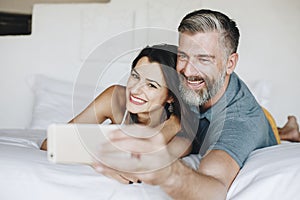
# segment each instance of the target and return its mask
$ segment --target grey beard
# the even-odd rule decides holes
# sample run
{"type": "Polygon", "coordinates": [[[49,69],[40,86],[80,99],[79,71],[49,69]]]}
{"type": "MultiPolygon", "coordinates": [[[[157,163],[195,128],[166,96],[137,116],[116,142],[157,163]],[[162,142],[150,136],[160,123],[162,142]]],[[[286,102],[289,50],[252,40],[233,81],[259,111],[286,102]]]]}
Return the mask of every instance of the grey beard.
{"type": "Polygon", "coordinates": [[[207,88],[205,88],[197,92],[191,89],[187,86],[185,84],[183,80],[184,78],[181,74],[180,77],[180,82],[179,89],[182,99],[188,104],[194,106],[201,106],[208,102],[211,98],[215,96],[223,86],[225,81],[226,74],[226,70],[224,67],[224,70],[220,73],[218,78],[216,79],[218,80],[213,80],[211,81],[207,79],[204,79],[205,83],[207,84],[207,88]]]}

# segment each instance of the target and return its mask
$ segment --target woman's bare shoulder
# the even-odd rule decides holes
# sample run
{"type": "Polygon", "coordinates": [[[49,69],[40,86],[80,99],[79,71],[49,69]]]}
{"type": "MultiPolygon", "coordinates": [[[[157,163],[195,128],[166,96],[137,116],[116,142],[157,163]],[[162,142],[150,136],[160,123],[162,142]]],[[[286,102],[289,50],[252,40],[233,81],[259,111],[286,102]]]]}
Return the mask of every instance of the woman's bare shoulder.
{"type": "Polygon", "coordinates": [[[112,88],[112,101],[113,105],[119,105],[122,109],[123,110],[124,105],[125,107],[126,101],[126,87],[121,85],[115,85],[111,86],[112,88]]]}
{"type": "Polygon", "coordinates": [[[124,97],[125,94],[126,96],[126,87],[121,85],[113,85],[111,86],[110,86],[104,90],[101,94],[98,95],[100,96],[104,96],[112,98],[112,97],[117,98],[124,97]]]}
{"type": "Polygon", "coordinates": [[[126,109],[126,87],[121,85],[112,85],[104,91],[106,98],[106,99],[110,101],[108,106],[110,109],[110,118],[112,121],[112,123],[117,123],[115,124],[121,123],[124,114],[126,109]]]}

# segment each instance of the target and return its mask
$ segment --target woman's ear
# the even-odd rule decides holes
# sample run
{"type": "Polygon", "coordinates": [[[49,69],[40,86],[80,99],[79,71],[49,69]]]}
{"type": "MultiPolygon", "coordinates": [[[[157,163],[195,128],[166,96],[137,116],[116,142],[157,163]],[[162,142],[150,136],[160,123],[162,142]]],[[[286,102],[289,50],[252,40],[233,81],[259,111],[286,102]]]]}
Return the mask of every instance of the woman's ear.
{"type": "Polygon", "coordinates": [[[174,102],[174,98],[172,96],[168,97],[168,98],[166,102],[170,104],[174,102]]]}
{"type": "Polygon", "coordinates": [[[227,61],[226,70],[226,71],[228,75],[233,73],[233,71],[234,71],[238,61],[238,57],[239,57],[238,53],[234,53],[230,55],[227,61]]]}

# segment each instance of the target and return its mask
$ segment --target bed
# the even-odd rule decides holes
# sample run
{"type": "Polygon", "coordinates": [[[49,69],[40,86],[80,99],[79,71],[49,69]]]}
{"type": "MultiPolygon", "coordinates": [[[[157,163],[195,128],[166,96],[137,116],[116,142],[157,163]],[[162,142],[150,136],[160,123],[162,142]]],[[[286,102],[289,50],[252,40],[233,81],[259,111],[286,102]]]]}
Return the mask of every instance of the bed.
{"type": "MultiPolygon", "coordinates": [[[[91,99],[85,98],[84,91],[87,91],[87,86],[82,86],[81,98],[77,97],[72,93],[72,83],[66,81],[58,80],[48,76],[37,74],[29,77],[28,81],[34,94],[33,116],[29,127],[25,129],[0,129],[0,184],[1,188],[0,199],[5,200],[18,199],[27,200],[44,199],[42,200],[65,199],[82,200],[91,199],[171,199],[159,187],[143,184],[124,185],[103,176],[95,172],[91,167],[84,165],[80,165],[54,164],[48,161],[46,152],[39,150],[41,143],[46,136],[46,129],[49,124],[54,123],[65,123],[76,114],[72,106],[75,98],[83,109],[91,99]]],[[[282,144],[275,146],[257,150],[252,153],[233,183],[227,195],[227,200],[252,200],[256,198],[263,199],[298,199],[298,191],[300,187],[300,143],[295,143],[283,142],[282,144]]],[[[195,168],[199,162],[198,158],[194,156],[190,156],[183,159],[188,165],[195,168]]],[[[258,98],[265,98],[260,95],[261,85],[252,85],[258,98]],[[256,86],[260,90],[255,90],[256,86]]],[[[98,88],[98,90],[94,90],[96,94],[101,92],[104,88],[98,88]]]]}
{"type": "MultiPolygon", "coordinates": [[[[38,150],[42,141],[46,136],[46,127],[53,123],[65,123],[78,113],[96,96],[107,86],[120,77],[126,80],[125,74],[130,70],[130,62],[122,60],[115,65],[114,71],[105,69],[107,74],[100,74],[106,78],[99,87],[92,87],[88,84],[80,85],[74,96],[73,84],[86,58],[95,45],[104,42],[103,38],[123,31],[120,27],[126,30],[144,27],[162,27],[175,31],[179,20],[188,11],[201,6],[201,1],[192,1],[188,4],[180,0],[174,3],[170,4],[165,1],[142,1],[138,0],[133,4],[126,4],[121,0],[114,0],[111,5],[75,4],[69,5],[35,5],[33,15],[33,35],[27,36],[1,38],[2,46],[6,52],[1,60],[3,68],[2,79],[7,80],[2,85],[2,127],[18,127],[13,129],[0,129],[0,200],[37,200],[70,199],[74,200],[133,199],[171,199],[159,187],[141,184],[124,185],[96,173],[91,167],[84,165],[72,165],[54,164],[48,161],[46,152],[38,150]],[[160,11],[162,2],[166,3],[167,11],[160,11]],[[138,11],[132,5],[138,4],[138,11]],[[111,12],[116,18],[112,21],[111,12]],[[16,86],[8,90],[7,86],[16,86]],[[126,5],[127,12],[123,12],[126,5]],[[10,109],[13,104],[15,109],[10,109]]],[[[291,143],[285,142],[279,145],[258,150],[252,153],[233,183],[227,195],[227,200],[280,199],[299,199],[298,194],[300,187],[300,143],[291,143]]],[[[268,82],[255,80],[252,84],[248,82],[258,101],[266,108],[270,100],[270,92],[268,82]]],[[[200,159],[190,156],[183,159],[185,162],[195,168],[200,159]]],[[[169,31],[165,31],[166,35],[162,41],[174,41],[169,31]]],[[[94,59],[89,62],[92,67],[99,68],[98,60],[94,59]]],[[[99,81],[95,75],[94,80],[99,81]]]]}
{"type": "MultiPolygon", "coordinates": [[[[21,199],[24,200],[33,200],[44,199],[42,200],[65,199],[81,200],[104,199],[171,199],[159,187],[142,184],[125,185],[109,179],[95,172],[91,167],[84,165],[79,165],[55,164],[48,161],[46,152],[39,150],[39,146],[47,133],[43,130],[27,129],[4,130],[3,128],[0,132],[0,187],[1,185],[0,199],[5,200],[21,199]]],[[[252,153],[244,166],[236,178],[228,193],[227,200],[233,200],[274,199],[298,199],[298,192],[300,185],[300,143],[290,143],[286,142],[279,145],[258,150],[252,153]]],[[[194,158],[188,157],[183,160],[191,165],[196,165],[197,161],[194,158]]]]}

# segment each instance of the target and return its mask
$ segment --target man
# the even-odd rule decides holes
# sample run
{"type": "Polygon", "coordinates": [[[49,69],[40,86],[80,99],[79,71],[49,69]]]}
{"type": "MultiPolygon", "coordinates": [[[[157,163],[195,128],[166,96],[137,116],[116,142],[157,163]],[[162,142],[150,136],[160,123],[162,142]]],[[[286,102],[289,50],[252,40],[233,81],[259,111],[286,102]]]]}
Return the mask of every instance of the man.
{"type": "MultiPolygon", "coordinates": [[[[185,16],[179,26],[179,41],[177,71],[183,76],[180,87],[182,98],[192,106],[199,119],[199,129],[193,144],[193,153],[199,153],[203,156],[197,170],[192,169],[179,159],[170,160],[170,164],[156,169],[151,169],[142,163],[138,166],[125,169],[130,173],[122,172],[122,168],[110,162],[110,165],[96,164],[95,168],[100,172],[121,181],[111,174],[119,174],[122,178],[133,182],[142,181],[149,184],[158,185],[174,199],[225,199],[229,188],[249,154],[256,149],[277,144],[273,131],[265,116],[263,111],[246,86],[234,72],[238,59],[237,49],[239,40],[239,31],[234,21],[230,20],[227,16],[219,12],[208,10],[197,10],[185,16]],[[141,169],[145,170],[144,173],[132,173],[141,169]]],[[[131,152],[134,158],[143,160],[142,148],[148,150],[164,143],[160,133],[151,138],[132,138],[120,132],[110,136],[114,145],[121,146],[131,152]]],[[[173,127],[166,123],[165,127],[160,131],[164,134],[178,131],[178,127],[173,127]]],[[[164,157],[163,160],[170,159],[176,141],[163,152],[170,157],[164,157]]],[[[156,163],[164,162],[160,158],[152,160],[156,163]]]]}

